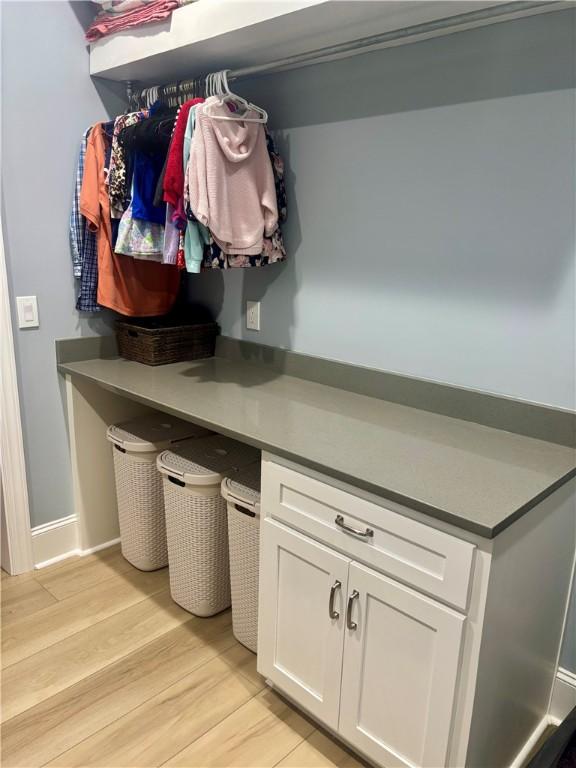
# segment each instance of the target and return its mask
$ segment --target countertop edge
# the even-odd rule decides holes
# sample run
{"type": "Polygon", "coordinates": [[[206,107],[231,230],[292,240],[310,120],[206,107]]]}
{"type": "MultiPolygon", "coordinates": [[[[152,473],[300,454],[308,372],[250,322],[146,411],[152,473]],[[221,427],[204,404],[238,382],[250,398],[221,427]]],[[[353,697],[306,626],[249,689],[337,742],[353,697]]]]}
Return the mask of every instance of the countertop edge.
{"type": "Polygon", "coordinates": [[[315,461],[306,458],[251,436],[240,433],[214,421],[208,421],[192,413],[169,407],[151,398],[133,392],[71,368],[74,363],[58,363],[57,368],[60,373],[83,378],[119,395],[178,417],[193,421],[199,425],[248,444],[256,448],[291,461],[382,498],[401,505],[489,540],[493,539],[530,510],[576,476],[576,466],[522,506],[510,513],[496,525],[491,527],[479,524],[441,508],[433,506],[415,498],[405,496],[388,488],[371,483],[315,461]]]}
{"type": "MultiPolygon", "coordinates": [[[[576,449],[576,411],[518,399],[509,396],[447,383],[312,355],[230,337],[219,335],[216,340],[215,356],[229,361],[259,366],[277,373],[389,402],[553,443],[576,449]]],[[[69,363],[95,359],[106,359],[119,357],[115,336],[98,336],[55,340],[57,363],[69,363]]]]}

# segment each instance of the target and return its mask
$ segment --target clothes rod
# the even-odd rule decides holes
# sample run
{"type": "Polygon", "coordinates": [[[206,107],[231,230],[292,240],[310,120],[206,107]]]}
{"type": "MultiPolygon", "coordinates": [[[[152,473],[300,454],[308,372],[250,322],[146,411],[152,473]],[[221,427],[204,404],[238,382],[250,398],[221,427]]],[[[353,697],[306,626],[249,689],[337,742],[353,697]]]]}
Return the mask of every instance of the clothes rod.
{"type": "MultiPolygon", "coordinates": [[[[400,29],[374,35],[314,50],[309,52],[275,60],[265,64],[250,66],[228,71],[228,81],[268,74],[358,55],[379,49],[414,43],[431,38],[447,35],[486,25],[528,16],[574,7],[576,3],[563,0],[519,1],[519,0],[448,17],[400,29]]],[[[181,90],[185,91],[199,81],[198,77],[160,86],[163,95],[171,95],[181,90]]],[[[133,91],[133,83],[127,80],[126,84],[131,93],[138,95],[139,91],[133,91]]]]}

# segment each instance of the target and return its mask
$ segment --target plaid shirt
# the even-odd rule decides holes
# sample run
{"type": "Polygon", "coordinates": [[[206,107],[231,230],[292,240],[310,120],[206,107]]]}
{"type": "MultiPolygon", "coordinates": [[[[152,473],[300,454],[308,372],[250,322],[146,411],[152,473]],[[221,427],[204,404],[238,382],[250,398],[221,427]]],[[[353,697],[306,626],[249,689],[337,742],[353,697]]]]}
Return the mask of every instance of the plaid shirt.
{"type": "Polygon", "coordinates": [[[76,173],[76,179],[70,219],[70,240],[74,277],[80,278],[80,290],[76,305],[76,310],[88,312],[97,312],[101,309],[97,303],[98,264],[97,259],[97,238],[95,233],[89,230],[85,218],[81,215],[79,205],[84,169],[84,162],[88,136],[92,129],[88,128],[83,135],[80,148],[76,173]]]}

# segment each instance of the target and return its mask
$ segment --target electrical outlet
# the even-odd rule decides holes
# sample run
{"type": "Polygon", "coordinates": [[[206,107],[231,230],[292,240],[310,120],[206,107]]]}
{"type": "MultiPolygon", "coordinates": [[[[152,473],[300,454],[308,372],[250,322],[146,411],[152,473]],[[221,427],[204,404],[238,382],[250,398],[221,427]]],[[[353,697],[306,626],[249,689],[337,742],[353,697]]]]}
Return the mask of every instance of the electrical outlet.
{"type": "Polygon", "coordinates": [[[246,308],[246,326],[248,330],[260,331],[260,302],[256,301],[247,301],[246,308]]]}

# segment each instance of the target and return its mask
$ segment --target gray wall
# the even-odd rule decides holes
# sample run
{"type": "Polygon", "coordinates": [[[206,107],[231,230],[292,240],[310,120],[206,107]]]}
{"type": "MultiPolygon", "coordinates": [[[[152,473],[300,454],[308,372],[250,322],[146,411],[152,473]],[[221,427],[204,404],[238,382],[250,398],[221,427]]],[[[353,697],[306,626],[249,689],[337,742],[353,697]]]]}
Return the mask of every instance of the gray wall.
{"type": "Polygon", "coordinates": [[[576,583],[572,584],[572,595],[571,600],[564,637],[563,646],[560,659],[560,666],[576,673],[576,583]]]}
{"type": "Polygon", "coordinates": [[[14,313],[13,319],[31,509],[31,522],[34,526],[72,514],[71,478],[63,398],[55,365],[54,338],[96,334],[108,329],[103,319],[82,319],[74,309],[75,295],[68,240],[68,223],[80,135],[87,126],[108,116],[103,100],[114,113],[124,110],[121,102],[106,90],[99,94],[89,77],[88,59],[81,21],[94,12],[90,3],[46,2],[3,2],[0,7],[2,15],[2,180],[4,239],[11,295],[38,295],[40,329],[18,330],[14,313]]]}
{"type": "Polygon", "coordinates": [[[575,407],[574,350],[574,162],[575,158],[573,16],[569,10],[273,76],[237,88],[268,109],[287,164],[290,218],[285,231],[290,263],[258,271],[237,271],[194,278],[191,294],[208,302],[217,312],[224,333],[303,352],[564,407],[575,407]],[[261,299],[262,331],[258,334],[244,330],[245,299],[261,299]]]}

